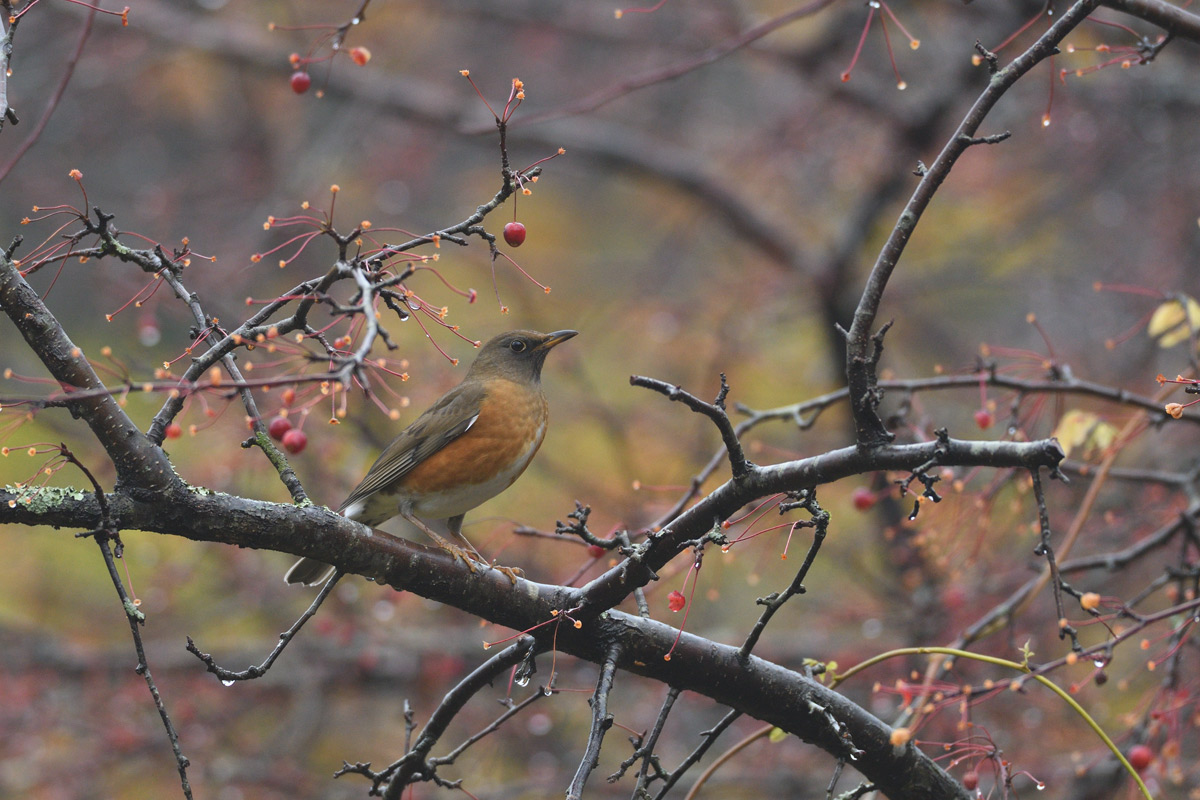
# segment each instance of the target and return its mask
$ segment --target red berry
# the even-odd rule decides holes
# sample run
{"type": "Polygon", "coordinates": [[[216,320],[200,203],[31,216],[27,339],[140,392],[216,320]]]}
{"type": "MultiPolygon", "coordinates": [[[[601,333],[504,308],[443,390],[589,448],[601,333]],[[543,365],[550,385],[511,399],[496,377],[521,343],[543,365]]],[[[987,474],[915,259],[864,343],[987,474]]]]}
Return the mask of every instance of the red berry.
{"type": "Polygon", "coordinates": [[[182,429],[180,424],[176,422],[171,422],[166,426],[165,433],[166,438],[171,439],[176,439],[181,437],[182,433],[182,429]]]}
{"type": "Polygon", "coordinates": [[[977,788],[979,780],[979,774],[973,770],[964,774],[962,781],[964,787],[969,791],[973,791],[977,788]]]}
{"type": "Polygon", "coordinates": [[[969,599],[969,595],[965,587],[960,583],[953,583],[943,588],[941,598],[944,607],[951,612],[956,612],[962,609],[969,599]]]}
{"type": "Polygon", "coordinates": [[[281,397],[281,402],[286,406],[291,406],[295,400],[296,394],[295,390],[289,387],[282,392],[281,397]]]}
{"type": "Polygon", "coordinates": [[[588,545],[587,550],[589,555],[594,558],[600,558],[606,553],[605,548],[599,545],[591,544],[593,545],[588,545]]]}
{"type": "Polygon", "coordinates": [[[503,236],[506,242],[512,247],[518,247],[526,240],[526,228],[522,223],[514,221],[506,224],[503,230],[503,236]]]}
{"type": "Polygon", "coordinates": [[[975,421],[979,428],[985,430],[992,426],[994,422],[994,418],[991,412],[982,408],[975,412],[974,417],[975,421]]]}
{"type": "Polygon", "coordinates": [[[292,429],[292,425],[287,417],[279,416],[272,419],[268,426],[268,432],[273,439],[281,441],[286,433],[292,429]]]}
{"type": "Polygon", "coordinates": [[[349,54],[353,62],[360,66],[365,66],[371,57],[370,51],[364,47],[358,46],[350,49],[349,54]]]}
{"type": "Polygon", "coordinates": [[[310,88],[312,81],[311,77],[306,71],[296,71],[291,75],[290,84],[293,91],[298,94],[303,94],[310,88]]]}
{"type": "Polygon", "coordinates": [[[876,501],[875,493],[865,487],[858,487],[852,493],[851,497],[854,508],[860,511],[866,511],[873,507],[876,501]]]}
{"type": "Polygon", "coordinates": [[[298,454],[304,450],[307,444],[307,437],[301,430],[293,428],[285,433],[282,438],[282,444],[287,451],[293,454],[298,454]]]}
{"type": "Polygon", "coordinates": [[[1140,773],[1148,767],[1154,760],[1154,752],[1147,744],[1138,744],[1130,748],[1127,757],[1131,766],[1140,773]]]}
{"type": "Polygon", "coordinates": [[[682,593],[676,590],[669,593],[668,598],[668,607],[673,612],[677,612],[683,609],[686,604],[686,599],[682,593]]]}

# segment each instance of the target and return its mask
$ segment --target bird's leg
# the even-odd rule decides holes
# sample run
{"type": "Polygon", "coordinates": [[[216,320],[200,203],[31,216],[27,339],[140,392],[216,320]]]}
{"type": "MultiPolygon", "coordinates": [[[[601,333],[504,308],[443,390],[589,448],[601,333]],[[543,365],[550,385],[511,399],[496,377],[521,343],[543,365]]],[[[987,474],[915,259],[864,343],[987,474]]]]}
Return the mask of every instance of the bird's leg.
{"type": "Polygon", "coordinates": [[[501,566],[486,560],[462,533],[461,529],[465,515],[461,514],[447,519],[448,530],[464,543],[473,552],[480,562],[495,569],[508,577],[511,583],[515,584],[518,577],[523,574],[519,569],[501,566]]]}
{"type": "Polygon", "coordinates": [[[490,563],[479,552],[467,538],[462,534],[461,529],[466,514],[461,514],[456,516],[448,518],[446,521],[449,532],[464,544],[480,563],[486,564],[490,563]]]}
{"type": "Polygon", "coordinates": [[[457,558],[461,559],[471,572],[475,573],[475,566],[472,559],[471,554],[451,542],[433,530],[417,517],[405,512],[401,512],[401,516],[426,534],[442,548],[457,558]]]}

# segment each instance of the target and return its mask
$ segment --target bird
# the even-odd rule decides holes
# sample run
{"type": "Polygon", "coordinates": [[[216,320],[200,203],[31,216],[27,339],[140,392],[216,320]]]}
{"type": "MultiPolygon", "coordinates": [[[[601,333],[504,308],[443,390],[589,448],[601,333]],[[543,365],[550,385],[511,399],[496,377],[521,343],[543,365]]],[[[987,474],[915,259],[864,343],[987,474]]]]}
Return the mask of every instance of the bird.
{"type": "MultiPolygon", "coordinates": [[[[400,515],[473,568],[469,555],[433,531],[421,520],[445,520],[449,532],[467,544],[476,560],[486,563],[460,533],[465,514],[505,490],[524,472],[545,438],[549,406],[541,386],[541,373],[549,350],[579,334],[574,329],[544,333],[528,330],[515,330],[497,335],[482,346],[462,382],[444,394],[402,432],[385,449],[338,509],[338,513],[372,528],[400,515]]],[[[314,558],[301,558],[285,574],[287,584],[321,585],[333,574],[335,568],[314,558]]]]}

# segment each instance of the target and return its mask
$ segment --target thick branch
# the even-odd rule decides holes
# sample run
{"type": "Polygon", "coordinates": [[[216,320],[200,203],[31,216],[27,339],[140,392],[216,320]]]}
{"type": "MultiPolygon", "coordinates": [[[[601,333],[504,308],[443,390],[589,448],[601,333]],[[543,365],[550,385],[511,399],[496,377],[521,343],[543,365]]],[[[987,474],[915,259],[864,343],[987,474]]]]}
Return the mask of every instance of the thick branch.
{"type": "MultiPolygon", "coordinates": [[[[842,696],[797,673],[756,657],[742,658],[737,649],[684,633],[670,662],[663,660],[678,632],[670,626],[611,610],[602,616],[581,617],[583,626],[558,625],[556,646],[560,651],[602,664],[613,641],[623,643],[618,667],[700,694],[778,726],[840,757],[847,753],[848,741],[861,752],[856,766],[892,798],[966,797],[965,792],[926,756],[913,748],[892,748],[889,727],[842,696]]],[[[180,491],[142,503],[122,493],[107,496],[114,526],[164,532],[200,540],[271,549],[318,558],[344,569],[455,607],[486,620],[520,630],[553,618],[552,611],[574,607],[581,591],[519,580],[515,587],[499,572],[471,573],[446,553],[372,531],[327,509],[301,508],[194,491],[180,491]]],[[[0,489],[0,522],[88,525],[100,515],[96,499],[89,494],[67,490],[42,490],[33,502],[23,503],[18,495],[0,489]]],[[[985,463],[1020,458],[1036,462],[1038,445],[1004,443],[1011,453],[986,444],[977,459],[985,463]]],[[[861,464],[863,458],[853,448],[787,467],[808,474],[822,466],[861,464]]],[[[707,518],[715,503],[739,507],[745,500],[729,498],[727,488],[702,503],[698,518],[680,518],[679,530],[689,530],[695,519],[707,518]]],[[[929,457],[920,446],[894,448],[898,468],[917,466],[929,457]]],[[[613,568],[601,589],[620,590],[629,563],[613,568]]],[[[764,467],[767,483],[786,480],[790,471],[764,467]]],[[[966,444],[950,442],[947,464],[962,458],[966,444]]],[[[545,626],[538,633],[549,637],[555,626],[545,626]]]]}
{"type": "Polygon", "coordinates": [[[1156,25],[1174,36],[1196,43],[1200,43],[1200,16],[1181,7],[1159,0],[1100,0],[1103,5],[1139,18],[1156,25]]]}
{"type": "MultiPolygon", "coordinates": [[[[57,320],[7,257],[0,255],[0,306],[21,333],[30,349],[65,390],[103,390],[103,384],[79,348],[73,343],[57,320]]],[[[85,421],[106,451],[116,469],[119,485],[160,491],[179,482],[164,452],[152,443],[129,418],[110,394],[100,391],[78,400],[68,400],[66,404],[72,415],[85,421]]],[[[80,527],[91,527],[86,521],[80,521],[80,527]]]]}
{"type": "Polygon", "coordinates": [[[1056,45],[1097,7],[1101,0],[1078,0],[1032,46],[993,76],[933,163],[924,174],[877,258],[863,291],[847,336],[847,382],[858,441],[862,446],[873,447],[885,443],[890,438],[876,410],[875,370],[871,354],[873,329],[885,288],[919,220],[960,156],[970,147],[977,130],[996,103],[1021,77],[1043,60],[1056,52],[1056,45]]]}
{"type": "Polygon", "coordinates": [[[813,457],[757,468],[742,480],[727,482],[672,520],[659,532],[650,536],[638,554],[582,587],[580,600],[591,613],[598,613],[621,602],[632,589],[653,579],[654,573],[674,557],[687,542],[698,538],[748,503],[772,494],[819,486],[853,475],[886,470],[914,471],[935,457],[940,466],[974,466],[1029,469],[1043,466],[1053,470],[1064,456],[1061,447],[1052,439],[1024,443],[1012,442],[976,442],[949,439],[918,444],[886,445],[872,450],[850,447],[832,451],[813,457]]]}

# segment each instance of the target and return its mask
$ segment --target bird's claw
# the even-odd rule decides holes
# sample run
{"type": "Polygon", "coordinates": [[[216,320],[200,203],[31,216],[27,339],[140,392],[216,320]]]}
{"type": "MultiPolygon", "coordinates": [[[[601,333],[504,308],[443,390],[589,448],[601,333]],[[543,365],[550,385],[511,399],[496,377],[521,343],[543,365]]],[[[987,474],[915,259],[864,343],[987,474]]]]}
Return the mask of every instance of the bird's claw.
{"type": "Polygon", "coordinates": [[[488,565],[490,568],[502,573],[508,577],[512,585],[516,585],[518,578],[524,578],[523,570],[519,568],[503,566],[492,563],[488,565]]]}
{"type": "Polygon", "coordinates": [[[476,565],[477,561],[471,553],[441,537],[437,537],[436,542],[442,549],[450,554],[456,559],[461,560],[468,568],[473,575],[477,572],[476,565]]]}
{"type": "Polygon", "coordinates": [[[476,574],[476,563],[471,554],[465,550],[452,544],[447,543],[442,546],[449,551],[455,558],[462,560],[472,574],[476,574]]]}

